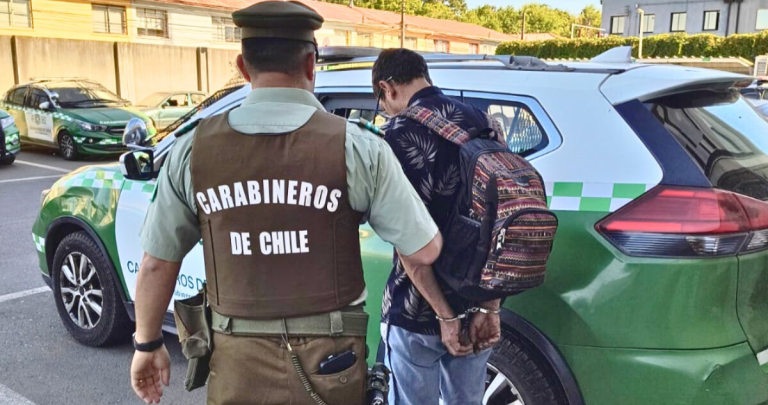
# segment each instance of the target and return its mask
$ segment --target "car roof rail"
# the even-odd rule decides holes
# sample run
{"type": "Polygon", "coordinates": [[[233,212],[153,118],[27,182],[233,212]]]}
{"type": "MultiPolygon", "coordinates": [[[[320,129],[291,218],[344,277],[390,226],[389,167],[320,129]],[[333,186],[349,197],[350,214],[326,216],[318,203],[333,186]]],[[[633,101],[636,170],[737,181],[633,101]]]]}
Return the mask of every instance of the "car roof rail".
{"type": "Polygon", "coordinates": [[[321,65],[325,64],[346,63],[351,60],[359,58],[373,57],[375,59],[383,49],[370,47],[348,47],[333,46],[329,47],[323,47],[318,49],[318,61],[321,65]]]}
{"type": "MultiPolygon", "coordinates": [[[[460,54],[453,54],[429,52],[418,52],[424,58],[427,63],[444,63],[486,61],[496,61],[502,63],[506,68],[516,70],[555,71],[571,71],[575,69],[562,65],[555,65],[549,64],[538,58],[530,56],[504,55],[460,54]]],[[[343,64],[374,63],[383,49],[368,47],[324,47],[319,49],[318,64],[324,66],[343,64]]]]}

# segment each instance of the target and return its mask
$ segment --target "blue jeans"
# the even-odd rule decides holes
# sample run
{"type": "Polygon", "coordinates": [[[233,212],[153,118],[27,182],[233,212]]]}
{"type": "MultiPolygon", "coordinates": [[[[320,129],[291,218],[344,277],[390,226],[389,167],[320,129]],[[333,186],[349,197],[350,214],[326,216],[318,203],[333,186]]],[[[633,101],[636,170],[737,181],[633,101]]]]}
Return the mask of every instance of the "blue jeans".
{"type": "Polygon", "coordinates": [[[486,365],[491,353],[491,349],[465,357],[454,357],[448,353],[439,335],[424,335],[410,332],[395,326],[389,326],[389,336],[387,336],[387,325],[382,323],[382,337],[390,342],[385,354],[385,365],[391,369],[394,378],[390,382],[389,405],[437,405],[441,397],[443,405],[481,405],[485,389],[486,365]]]}

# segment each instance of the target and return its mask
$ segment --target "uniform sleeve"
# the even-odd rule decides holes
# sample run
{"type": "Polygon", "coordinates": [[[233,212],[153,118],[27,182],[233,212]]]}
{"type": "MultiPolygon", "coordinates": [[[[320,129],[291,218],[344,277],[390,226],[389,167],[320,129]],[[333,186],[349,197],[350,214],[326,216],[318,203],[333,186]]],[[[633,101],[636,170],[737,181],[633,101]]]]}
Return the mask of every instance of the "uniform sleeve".
{"type": "Polygon", "coordinates": [[[155,193],[149,206],[141,232],[141,245],[143,250],[150,255],[163,260],[175,262],[180,262],[201,238],[200,228],[193,197],[189,165],[193,132],[178,139],[160,171],[155,193]]]}

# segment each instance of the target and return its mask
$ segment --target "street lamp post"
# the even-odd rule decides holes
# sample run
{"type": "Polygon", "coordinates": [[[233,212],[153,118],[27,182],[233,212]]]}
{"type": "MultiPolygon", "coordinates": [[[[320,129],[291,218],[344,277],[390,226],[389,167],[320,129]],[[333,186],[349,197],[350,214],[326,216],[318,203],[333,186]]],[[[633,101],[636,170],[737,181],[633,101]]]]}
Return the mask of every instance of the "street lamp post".
{"type": "Polygon", "coordinates": [[[644,10],[640,8],[636,8],[639,15],[639,42],[638,59],[642,59],[643,55],[643,39],[644,29],[643,25],[644,21],[644,10]]]}

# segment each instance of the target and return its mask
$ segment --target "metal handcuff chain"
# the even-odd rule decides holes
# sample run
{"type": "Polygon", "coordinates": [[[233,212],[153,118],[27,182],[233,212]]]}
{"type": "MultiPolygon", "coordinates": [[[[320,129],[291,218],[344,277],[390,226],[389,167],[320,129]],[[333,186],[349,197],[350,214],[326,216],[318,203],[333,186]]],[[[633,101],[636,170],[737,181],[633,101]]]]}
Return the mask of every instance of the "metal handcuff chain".
{"type": "Polygon", "coordinates": [[[284,333],[282,339],[291,355],[291,359],[293,364],[302,384],[310,396],[315,402],[318,405],[328,405],[314,389],[305,372],[298,356],[293,350],[288,340],[288,334],[286,320],[283,318],[284,333]]]}
{"type": "Polygon", "coordinates": [[[492,310],[480,307],[474,307],[467,310],[463,313],[456,316],[452,318],[443,318],[438,315],[435,315],[436,319],[442,322],[452,322],[461,320],[465,318],[470,314],[479,312],[485,314],[499,314],[501,309],[492,310]]]}

